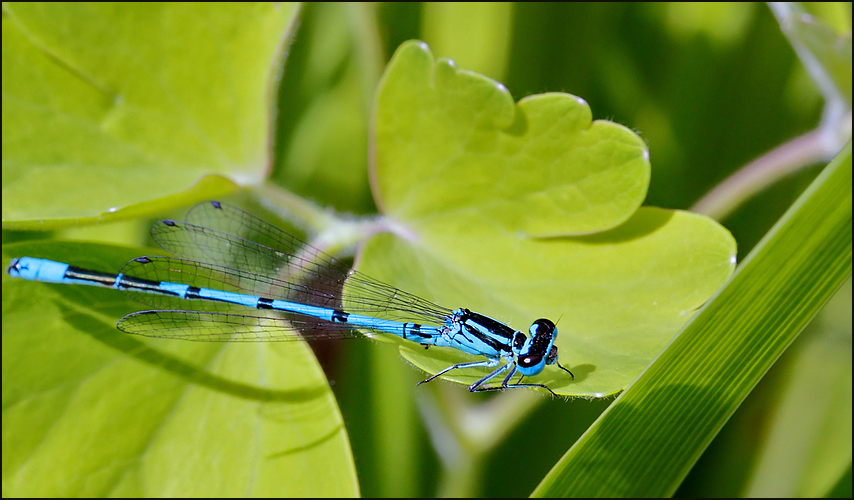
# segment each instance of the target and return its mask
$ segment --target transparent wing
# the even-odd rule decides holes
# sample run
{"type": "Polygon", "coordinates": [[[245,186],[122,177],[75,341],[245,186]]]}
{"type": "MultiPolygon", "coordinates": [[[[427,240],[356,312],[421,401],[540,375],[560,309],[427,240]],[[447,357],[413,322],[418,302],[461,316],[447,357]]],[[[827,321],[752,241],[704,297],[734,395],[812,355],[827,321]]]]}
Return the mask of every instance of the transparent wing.
{"type": "MultiPolygon", "coordinates": [[[[360,338],[358,331],[371,331],[381,334],[388,333],[364,324],[357,325],[330,321],[281,310],[259,311],[237,303],[211,300],[188,300],[176,295],[146,292],[137,288],[120,290],[127,296],[158,309],[133,313],[122,318],[116,326],[127,333],[152,337],[206,341],[279,341],[360,338]]],[[[295,302],[308,303],[297,298],[310,292],[313,305],[340,310],[340,297],[334,294],[323,297],[315,290],[305,290],[305,286],[218,265],[162,256],[138,257],[125,264],[121,270],[123,275],[159,282],[158,290],[168,288],[163,282],[242,294],[253,297],[286,297],[295,302]]]]}
{"type": "Polygon", "coordinates": [[[442,325],[450,310],[352,270],[344,263],[264,221],[230,205],[218,202],[204,202],[194,207],[188,214],[188,222],[165,220],[155,224],[151,232],[154,239],[168,252],[196,261],[205,262],[234,270],[239,273],[264,277],[262,288],[269,287],[284,294],[263,296],[331,308],[330,301],[333,296],[339,308],[342,288],[347,296],[347,311],[400,321],[442,325]]]}

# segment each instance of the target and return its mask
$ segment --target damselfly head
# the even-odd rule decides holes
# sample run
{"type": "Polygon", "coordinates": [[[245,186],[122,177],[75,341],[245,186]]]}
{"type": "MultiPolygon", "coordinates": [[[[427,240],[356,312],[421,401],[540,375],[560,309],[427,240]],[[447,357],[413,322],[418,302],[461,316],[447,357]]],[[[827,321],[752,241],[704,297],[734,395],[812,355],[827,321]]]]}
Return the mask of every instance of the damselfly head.
{"type": "Polygon", "coordinates": [[[517,359],[517,365],[519,372],[526,376],[530,376],[538,374],[543,370],[546,364],[550,364],[555,361],[550,361],[549,358],[554,350],[556,362],[556,350],[554,347],[554,339],[558,333],[555,324],[547,319],[543,318],[536,321],[529,327],[530,339],[521,350],[517,359]]]}
{"type": "Polygon", "coordinates": [[[544,338],[548,337],[554,339],[557,335],[557,326],[550,320],[542,317],[534,322],[529,329],[529,332],[532,338],[536,338],[540,337],[544,338]]]}

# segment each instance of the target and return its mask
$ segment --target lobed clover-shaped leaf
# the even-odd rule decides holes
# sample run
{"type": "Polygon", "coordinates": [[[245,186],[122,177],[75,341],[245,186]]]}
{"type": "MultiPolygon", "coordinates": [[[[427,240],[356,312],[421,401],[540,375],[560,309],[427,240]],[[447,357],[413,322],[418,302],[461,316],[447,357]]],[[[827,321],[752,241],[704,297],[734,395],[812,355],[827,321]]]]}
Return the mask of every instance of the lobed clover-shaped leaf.
{"type": "Polygon", "coordinates": [[[156,210],[151,201],[172,196],[170,206],[221,196],[242,184],[261,182],[267,174],[273,90],[282,60],[281,54],[298,10],[294,4],[225,5],[214,9],[198,4],[41,4],[8,2],[3,4],[3,175],[2,208],[4,220],[14,221],[16,228],[43,228],[70,218],[94,218],[135,204],[148,203],[147,215],[156,210]]]}
{"type": "Polygon", "coordinates": [[[475,73],[456,69],[451,61],[441,60],[435,63],[425,44],[411,42],[402,46],[389,66],[381,84],[374,117],[373,187],[376,200],[386,214],[406,221],[475,210],[487,212],[494,218],[502,220],[508,228],[538,236],[585,234],[611,228],[625,221],[642,204],[649,182],[648,154],[645,143],[629,129],[605,120],[591,123],[591,111],[582,98],[556,93],[530,96],[516,105],[503,85],[475,73]]]}
{"type": "MultiPolygon", "coordinates": [[[[375,106],[372,179],[375,198],[385,214],[400,223],[399,236],[378,236],[363,248],[358,265],[362,271],[451,308],[464,307],[486,314],[525,332],[532,321],[543,316],[558,322],[560,361],[574,372],[575,380],[552,366],[530,381],[548,384],[555,392],[568,395],[601,396],[620,391],[644,369],[689,318],[733,272],[736,245],[729,232],[711,219],[691,213],[653,208],[639,208],[649,183],[648,153],[644,144],[630,129],[605,121],[590,122],[590,110],[582,100],[568,94],[548,94],[528,97],[515,105],[505,87],[487,78],[455,68],[448,60],[435,62],[425,44],[410,41],[398,49],[383,78],[375,106]]],[[[409,361],[430,373],[473,358],[449,349],[423,349],[405,343],[400,350],[409,361]]],[[[484,375],[485,369],[448,372],[445,378],[468,385],[484,375]]]]}

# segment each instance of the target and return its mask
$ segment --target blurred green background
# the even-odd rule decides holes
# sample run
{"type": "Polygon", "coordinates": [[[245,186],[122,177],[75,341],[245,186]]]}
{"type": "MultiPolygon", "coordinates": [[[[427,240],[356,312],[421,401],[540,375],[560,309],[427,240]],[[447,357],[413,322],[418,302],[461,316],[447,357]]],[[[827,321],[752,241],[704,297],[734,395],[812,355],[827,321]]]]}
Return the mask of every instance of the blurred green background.
{"type": "MultiPolygon", "coordinates": [[[[369,131],[374,92],[386,63],[402,41],[424,39],[436,57],[449,57],[462,67],[502,81],[516,100],[532,94],[561,91],[585,98],[597,119],[609,119],[635,130],[649,145],[653,176],[645,205],[685,210],[732,172],[781,143],[817,127],[824,103],[767,6],[759,3],[695,4],[616,4],[556,3],[472,4],[399,3],[356,4],[310,3],[303,5],[280,81],[269,183],[344,213],[374,214],[368,176],[369,131]]],[[[324,346],[318,353],[338,399],[352,445],[362,496],[434,496],[438,494],[465,494],[488,497],[527,496],[548,471],[612,400],[549,401],[538,405],[489,450],[464,485],[444,472],[459,452],[440,424],[436,401],[461,408],[490,401],[491,395],[471,395],[449,384],[413,389],[422,373],[403,364],[396,350],[371,342],[349,342],[344,346],[324,346]]],[[[846,469],[839,470],[840,459],[822,454],[819,428],[834,418],[851,419],[851,280],[782,358],[717,437],[676,494],[683,497],[765,496],[799,494],[851,496],[851,434],[833,437],[848,442],[846,469]],[[811,379],[834,395],[838,405],[817,416],[800,413],[810,406],[811,379]],[[769,450],[769,435],[793,448],[769,450]],[[789,489],[774,490],[773,485],[788,481],[797,483],[789,489]],[[768,456],[786,456],[786,463],[775,463],[768,456]],[[814,375],[826,368],[827,380],[814,375]]],[[[823,162],[774,184],[722,221],[738,241],[739,262],[819,172],[823,162]]],[[[851,5],[847,4],[805,5],[836,30],[851,32],[851,5]]],[[[128,244],[140,244],[146,222],[123,225],[128,244]]],[[[98,239],[96,231],[86,229],[63,233],[67,237],[98,239]]],[[[4,231],[4,241],[33,237],[4,231]]]]}

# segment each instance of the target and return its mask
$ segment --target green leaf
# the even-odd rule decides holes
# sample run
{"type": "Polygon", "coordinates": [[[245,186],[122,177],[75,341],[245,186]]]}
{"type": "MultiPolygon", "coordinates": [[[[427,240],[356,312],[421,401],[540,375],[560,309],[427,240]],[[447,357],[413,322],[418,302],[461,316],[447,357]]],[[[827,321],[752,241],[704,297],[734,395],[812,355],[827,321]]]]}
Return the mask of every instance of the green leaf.
{"type": "Polygon", "coordinates": [[[411,41],[401,46],[387,69],[379,88],[374,120],[374,195],[386,214],[407,221],[446,215],[462,215],[473,210],[486,211],[509,228],[537,236],[584,234],[611,228],[627,220],[643,201],[649,182],[648,150],[642,140],[626,128],[608,121],[591,122],[591,111],[583,99],[566,94],[532,95],[516,105],[502,84],[468,71],[456,69],[448,59],[435,63],[425,44],[411,41]]]}
{"type": "MultiPolygon", "coordinates": [[[[343,421],[325,378],[309,348],[299,341],[249,345],[165,341],[131,336],[116,330],[115,323],[119,317],[140,307],[114,290],[36,283],[3,276],[3,494],[10,496],[207,496],[357,496],[358,484],[343,421]]],[[[116,269],[125,259],[138,255],[140,250],[87,244],[55,243],[27,243],[4,246],[4,264],[13,256],[44,256],[104,270],[116,269]]]]}
{"type": "MultiPolygon", "coordinates": [[[[377,236],[364,247],[359,262],[360,270],[448,307],[465,307],[491,316],[524,331],[532,321],[543,316],[558,321],[560,360],[575,373],[575,379],[554,367],[533,379],[564,395],[602,396],[620,391],[644,369],[702,303],[727,279],[734,266],[735,244],[730,234],[716,222],[692,213],[639,207],[650,181],[646,145],[630,130],[607,121],[590,122],[590,110],[581,99],[563,93],[529,97],[515,105],[506,90],[497,82],[434,60],[424,44],[411,42],[398,49],[383,78],[375,109],[373,175],[375,196],[385,213],[399,223],[397,236],[377,236]]],[[[472,358],[452,350],[425,350],[406,344],[400,348],[405,358],[430,373],[472,358]]],[[[449,380],[470,384],[487,373],[482,369],[448,373],[449,380]]]]}
{"type": "MultiPolygon", "coordinates": [[[[850,276],[848,280],[784,355],[792,353],[782,382],[772,389],[780,398],[767,414],[767,421],[758,429],[763,437],[748,484],[744,487],[745,496],[754,498],[787,497],[813,498],[828,495],[839,478],[851,469],[852,451],[852,383],[851,323],[852,285],[850,276]]],[[[754,419],[750,430],[756,433],[757,427],[754,419]]]]}
{"type": "Polygon", "coordinates": [[[628,390],[621,395],[555,466],[534,492],[534,496],[671,496],[713,438],[781,354],[851,274],[852,242],[851,146],[850,142],[740,265],[732,279],[628,390]]]}
{"type": "Polygon", "coordinates": [[[171,206],[225,194],[241,184],[260,183],[267,173],[272,90],[280,71],[283,47],[297,10],[293,4],[221,5],[214,7],[198,4],[57,4],[3,3],[3,220],[19,221],[16,227],[45,227],[52,219],[93,218],[125,207],[171,196],[171,206]]]}

